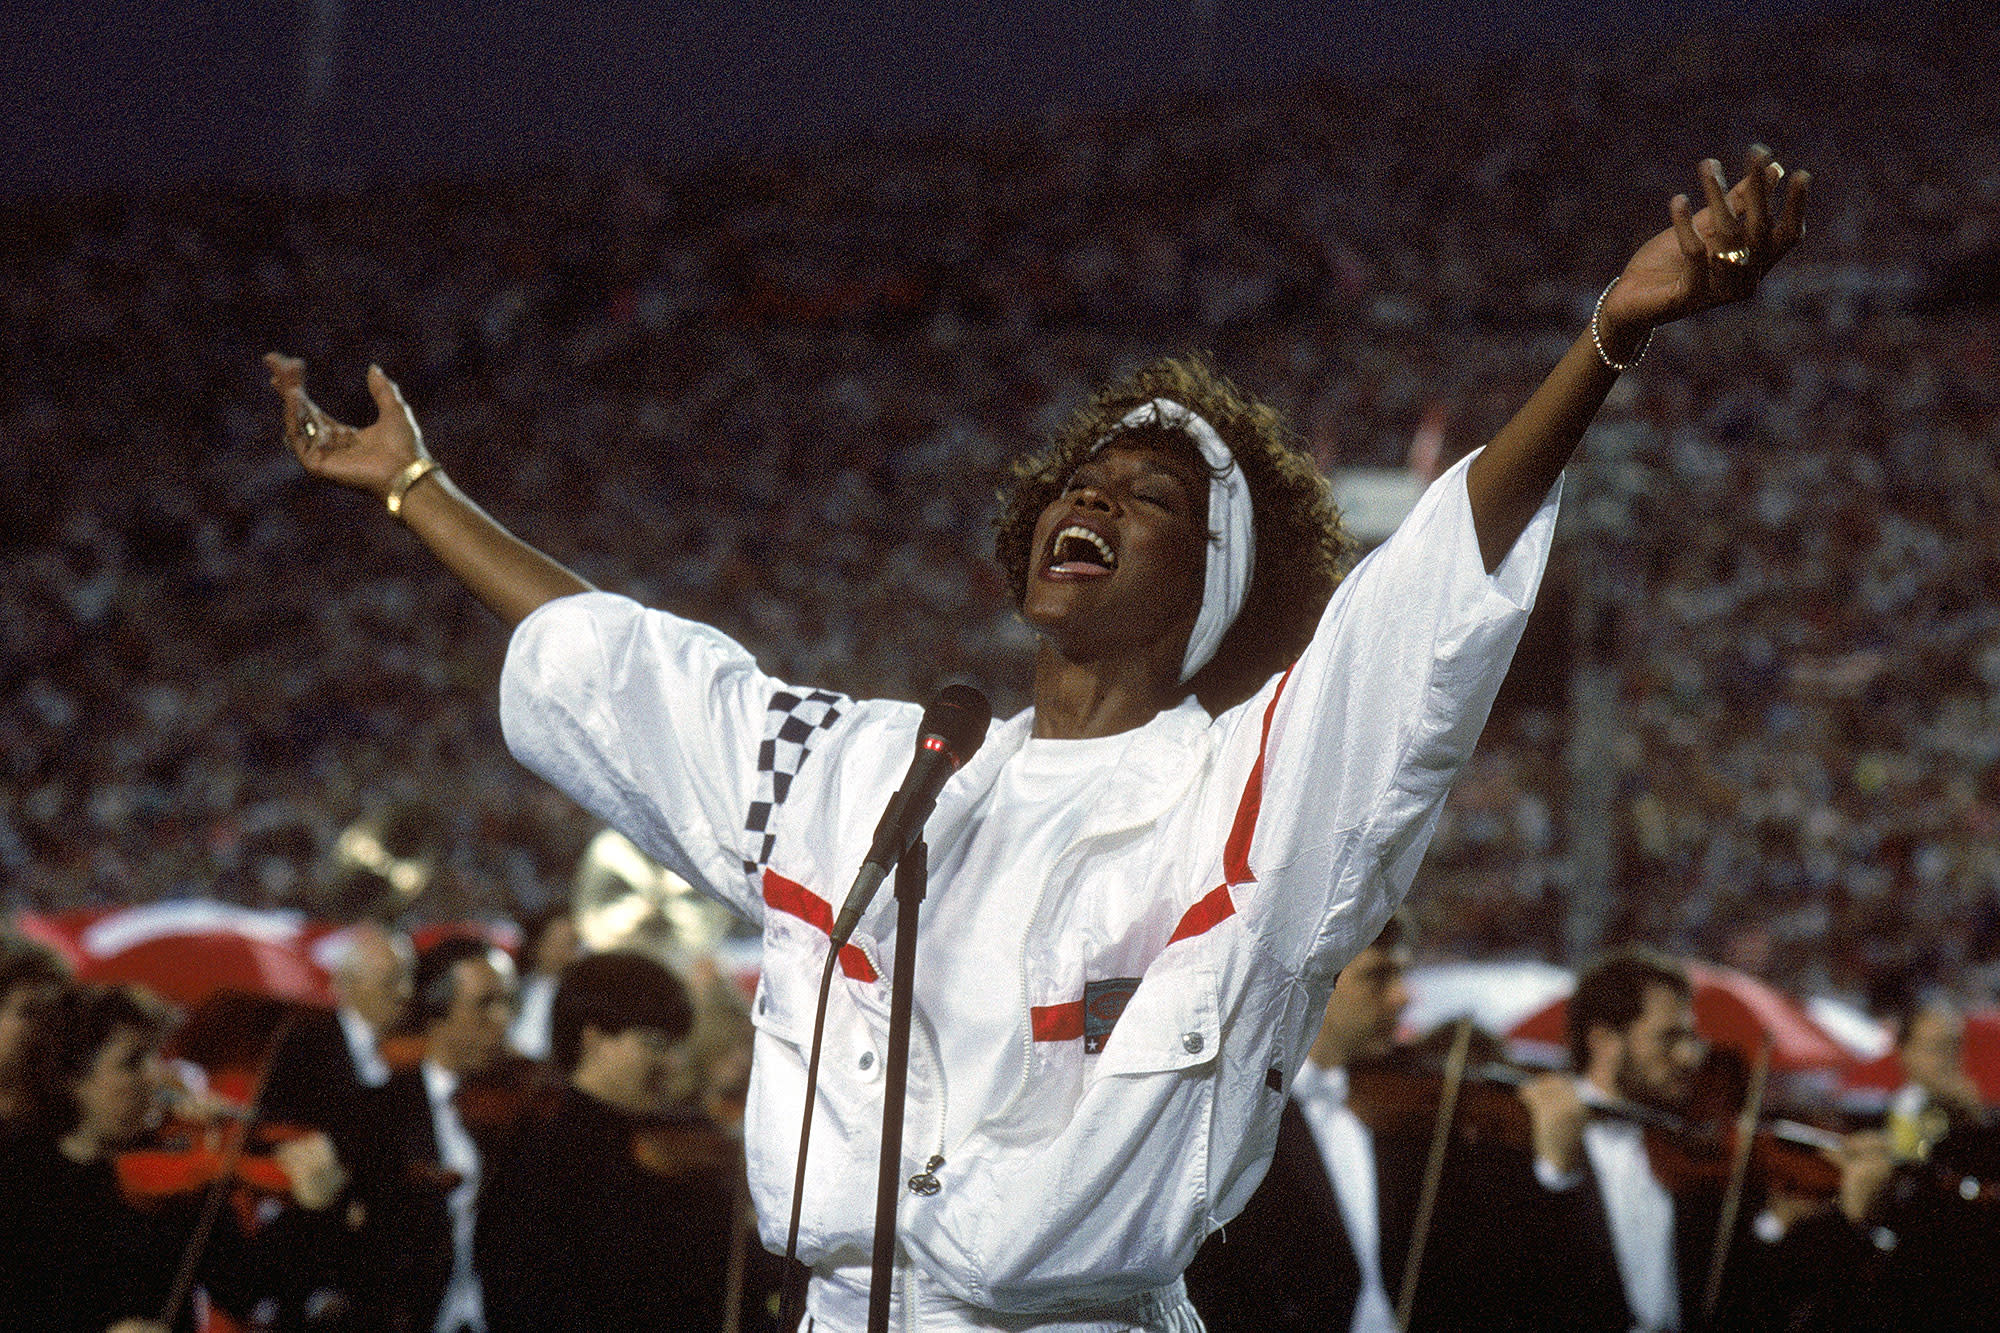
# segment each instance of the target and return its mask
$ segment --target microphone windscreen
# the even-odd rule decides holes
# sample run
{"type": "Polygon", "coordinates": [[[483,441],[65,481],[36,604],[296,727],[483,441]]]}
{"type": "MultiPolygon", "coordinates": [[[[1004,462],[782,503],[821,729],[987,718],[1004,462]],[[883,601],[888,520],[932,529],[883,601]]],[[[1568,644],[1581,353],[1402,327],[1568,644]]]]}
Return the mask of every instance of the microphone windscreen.
{"type": "Polygon", "coordinates": [[[955,682],[945,686],[926,709],[922,719],[920,736],[937,736],[943,739],[958,767],[968,761],[984,741],[991,719],[991,705],[983,693],[969,684],[955,682]]]}

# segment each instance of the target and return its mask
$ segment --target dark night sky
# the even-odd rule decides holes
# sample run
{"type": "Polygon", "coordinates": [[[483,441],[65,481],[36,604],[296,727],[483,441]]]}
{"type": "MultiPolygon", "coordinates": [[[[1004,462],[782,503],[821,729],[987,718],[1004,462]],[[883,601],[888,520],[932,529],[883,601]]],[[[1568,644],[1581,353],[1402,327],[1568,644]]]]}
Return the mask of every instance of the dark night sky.
{"type": "Polygon", "coordinates": [[[1049,107],[1114,106],[1200,84],[1204,49],[1215,82],[1270,85],[1308,74],[1581,42],[1628,44],[1748,13],[1778,17],[1826,8],[1799,0],[1767,0],[1726,10],[1685,0],[1628,0],[1615,6],[1566,0],[1411,0],[1389,8],[1346,10],[1291,1],[1141,0],[1091,7],[1046,0],[968,0],[933,7],[876,0],[615,0],[563,5],[517,0],[404,0],[51,0],[37,7],[6,0],[0,45],[0,190],[15,197],[117,184],[154,184],[190,176],[283,180],[301,139],[306,38],[316,8],[339,11],[330,95],[313,121],[312,156],[326,182],[492,166],[550,154],[671,159],[754,142],[813,143],[871,128],[893,133],[968,118],[1018,115],[1049,107]]]}

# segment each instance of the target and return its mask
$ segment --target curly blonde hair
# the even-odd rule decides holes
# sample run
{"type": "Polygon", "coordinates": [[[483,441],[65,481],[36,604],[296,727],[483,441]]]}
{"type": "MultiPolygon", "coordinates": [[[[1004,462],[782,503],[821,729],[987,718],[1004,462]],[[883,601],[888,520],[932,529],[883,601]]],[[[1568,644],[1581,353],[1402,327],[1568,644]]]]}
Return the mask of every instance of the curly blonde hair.
{"type": "Polygon", "coordinates": [[[1042,510],[1060,495],[1069,478],[1110,434],[1125,433],[1136,442],[1184,451],[1199,459],[1199,450],[1183,432],[1171,427],[1121,425],[1128,412],[1157,397],[1187,406],[1210,423],[1233,453],[1252,497],[1256,537],[1255,568],[1244,606],[1212,659],[1187,685],[1213,713],[1248,698],[1271,675],[1288,667],[1305,647],[1329,598],[1353,560],[1356,546],[1342,523],[1326,481],[1275,410],[1249,396],[1214,369],[1200,353],[1176,358],[1158,358],[1099,392],[1060,427],[1047,448],[1016,461],[1000,494],[1001,509],[995,520],[996,553],[1016,608],[1023,604],[1032,570],[1034,529],[1042,510]]]}

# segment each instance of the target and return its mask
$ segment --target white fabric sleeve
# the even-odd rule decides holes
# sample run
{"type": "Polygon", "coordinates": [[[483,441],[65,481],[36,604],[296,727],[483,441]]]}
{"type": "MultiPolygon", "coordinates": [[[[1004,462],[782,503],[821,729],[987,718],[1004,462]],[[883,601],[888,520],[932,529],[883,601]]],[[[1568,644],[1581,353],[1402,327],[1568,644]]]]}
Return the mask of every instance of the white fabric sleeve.
{"type": "Polygon", "coordinates": [[[757,790],[757,755],[768,701],[781,684],[761,672],[748,652],[719,631],[609,594],[592,592],[551,600],[522,621],[512,635],[499,687],[503,736],[516,758],[675,872],[755,921],[762,920],[762,898],[745,869],[745,817],[757,790]]]}
{"type": "Polygon", "coordinates": [[[1274,958],[1294,976],[1329,986],[1339,968],[1367,945],[1408,890],[1451,784],[1474,747],[1533,604],[1554,534],[1561,484],[1559,480],[1496,572],[1485,572],[1464,475],[1475,453],[1434,481],[1398,530],[1354,569],[1336,590],[1306,650],[1283,683],[1273,682],[1244,706],[1232,744],[1258,745],[1272,692],[1281,688],[1264,747],[1262,799],[1248,856],[1258,883],[1234,892],[1239,910],[1274,958]]]}

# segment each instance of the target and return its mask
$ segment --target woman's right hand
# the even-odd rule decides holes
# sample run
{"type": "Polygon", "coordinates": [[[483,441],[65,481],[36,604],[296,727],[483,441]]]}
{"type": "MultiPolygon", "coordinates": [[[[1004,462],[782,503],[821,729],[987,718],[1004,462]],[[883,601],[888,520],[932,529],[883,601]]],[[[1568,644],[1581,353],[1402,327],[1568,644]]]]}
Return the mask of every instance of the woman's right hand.
{"type": "Polygon", "coordinates": [[[418,424],[395,384],[376,366],[369,366],[367,381],[378,419],[361,429],[334,420],[311,402],[304,389],[304,362],[275,352],[265,357],[274,389],[283,397],[286,442],[311,474],[388,499],[394,486],[406,494],[391,511],[510,629],[548,600],[591,590],[591,585],[540,551],[517,539],[453,486],[440,468],[414,468],[429,459],[418,424]],[[412,486],[426,475],[432,479],[413,491],[412,486]]]}
{"type": "Polygon", "coordinates": [[[377,365],[368,367],[367,384],[378,413],[375,423],[361,429],[334,420],[311,401],[304,388],[305,364],[300,358],[268,352],[263,359],[272,372],[271,385],[283,398],[284,440],[311,474],[385,498],[397,476],[414,461],[427,457],[418,423],[395,385],[377,365]]]}

